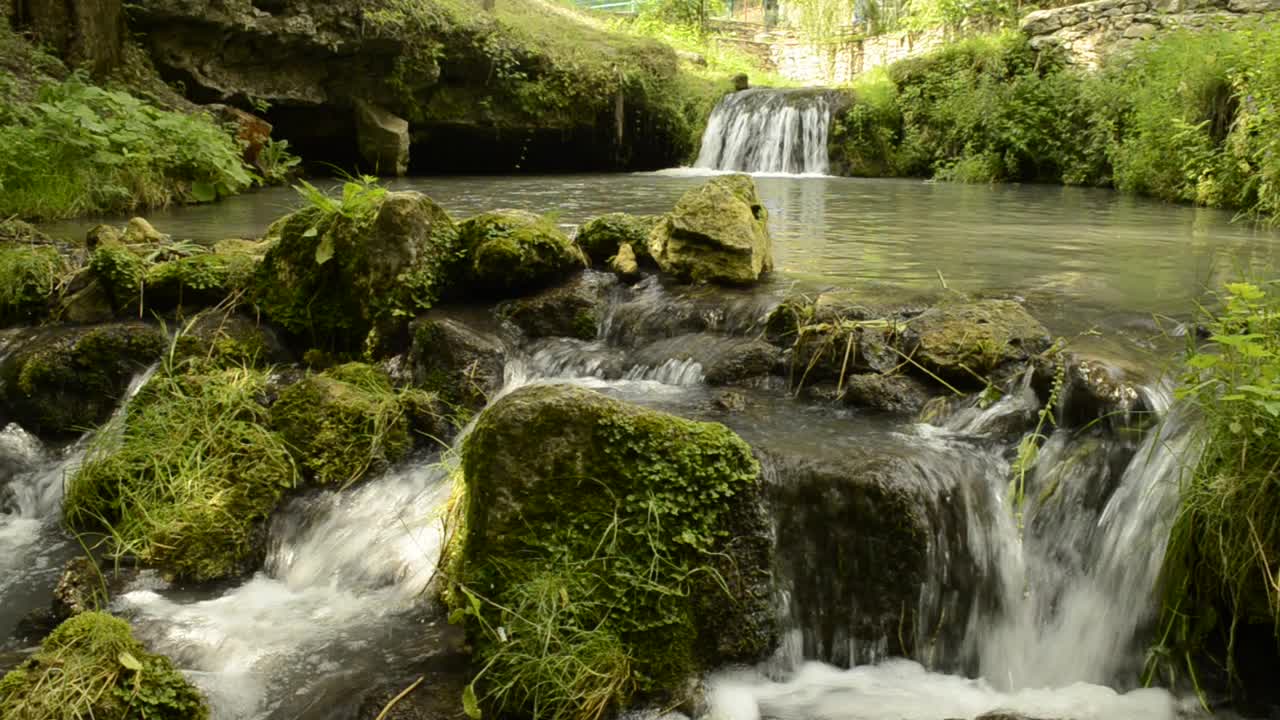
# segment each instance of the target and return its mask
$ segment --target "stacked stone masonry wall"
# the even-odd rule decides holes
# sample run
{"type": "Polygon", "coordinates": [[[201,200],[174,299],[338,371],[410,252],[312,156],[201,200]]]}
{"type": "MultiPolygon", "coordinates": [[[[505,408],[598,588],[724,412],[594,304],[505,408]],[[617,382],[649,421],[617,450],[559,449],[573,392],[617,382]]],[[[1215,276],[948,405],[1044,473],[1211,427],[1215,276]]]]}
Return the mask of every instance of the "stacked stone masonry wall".
{"type": "Polygon", "coordinates": [[[1062,48],[1069,62],[1084,67],[1096,69],[1108,55],[1130,49],[1136,44],[1164,32],[1180,28],[1224,27],[1270,12],[1280,11],[1280,0],[1096,0],[1086,3],[1033,12],[1022,21],[1021,28],[1035,49],[1062,48]]]}

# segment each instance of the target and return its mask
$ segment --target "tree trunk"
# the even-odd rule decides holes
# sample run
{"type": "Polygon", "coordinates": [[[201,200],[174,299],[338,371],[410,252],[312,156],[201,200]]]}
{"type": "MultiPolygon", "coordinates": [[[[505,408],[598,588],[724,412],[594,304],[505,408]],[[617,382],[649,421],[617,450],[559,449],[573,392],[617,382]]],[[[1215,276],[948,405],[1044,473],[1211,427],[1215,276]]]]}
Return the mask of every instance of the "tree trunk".
{"type": "Polygon", "coordinates": [[[106,74],[119,65],[123,55],[124,21],[122,0],[8,0],[13,9],[14,27],[31,31],[38,40],[53,47],[63,59],[73,66],[86,68],[95,76],[106,74]]]}

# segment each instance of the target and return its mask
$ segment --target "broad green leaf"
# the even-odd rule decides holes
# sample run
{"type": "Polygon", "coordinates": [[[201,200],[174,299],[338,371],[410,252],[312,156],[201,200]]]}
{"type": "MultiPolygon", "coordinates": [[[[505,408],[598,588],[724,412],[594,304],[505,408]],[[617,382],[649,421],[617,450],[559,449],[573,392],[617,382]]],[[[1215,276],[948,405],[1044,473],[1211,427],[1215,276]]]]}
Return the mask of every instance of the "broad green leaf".
{"type": "Polygon", "coordinates": [[[217,192],[215,184],[203,181],[198,181],[193,183],[192,188],[192,196],[198,202],[202,203],[215,201],[217,198],[217,192]]]}
{"type": "Polygon", "coordinates": [[[333,256],[335,250],[333,236],[327,232],[321,239],[317,246],[315,256],[317,264],[322,265],[328,262],[333,256]]]}
{"type": "Polygon", "coordinates": [[[312,226],[305,231],[302,235],[303,238],[309,238],[314,237],[318,235],[318,226],[312,226]]]}
{"type": "Polygon", "coordinates": [[[467,685],[464,689],[462,697],[463,708],[466,715],[473,720],[480,720],[482,713],[478,701],[473,683],[467,685]]]}
{"type": "Polygon", "coordinates": [[[448,618],[448,623],[455,625],[460,625],[464,622],[466,614],[465,609],[459,608],[451,612],[448,618]]]}
{"type": "Polygon", "coordinates": [[[126,651],[122,651],[118,657],[120,664],[127,669],[136,672],[142,671],[143,667],[139,660],[133,655],[126,651]]]}

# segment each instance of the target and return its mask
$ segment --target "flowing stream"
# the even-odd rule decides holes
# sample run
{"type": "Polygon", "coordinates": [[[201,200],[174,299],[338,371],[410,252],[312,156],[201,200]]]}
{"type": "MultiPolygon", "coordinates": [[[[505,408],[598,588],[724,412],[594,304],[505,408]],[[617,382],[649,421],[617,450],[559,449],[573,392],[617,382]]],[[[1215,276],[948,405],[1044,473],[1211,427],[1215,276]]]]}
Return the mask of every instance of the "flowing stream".
{"type": "MultiPolygon", "coordinates": [[[[708,678],[708,716],[718,719],[947,720],[1004,711],[1045,719],[1167,720],[1188,715],[1187,703],[1162,690],[1135,690],[1155,604],[1153,594],[1181,471],[1196,456],[1195,420],[1173,405],[1162,379],[1177,328],[1208,287],[1241,270],[1275,267],[1276,237],[1209,210],[1169,207],[1082,189],[973,187],[828,178],[763,177],[757,181],[771,215],[778,271],[758,289],[707,294],[648,282],[612,298],[600,336],[592,341],[549,339],[509,347],[506,392],[532,382],[570,382],[688,417],[723,421],[759,450],[773,500],[786,638],[776,657],[756,668],[723,671],[708,678]],[[789,291],[818,291],[836,284],[886,302],[926,302],[952,289],[1018,297],[1057,334],[1083,334],[1074,347],[1112,362],[1138,392],[1133,414],[1085,429],[1068,425],[1051,432],[1020,490],[1010,484],[1015,449],[1037,404],[1028,385],[1016,383],[991,407],[969,406],[934,424],[796,401],[775,387],[743,388],[744,409],[725,412],[705,377],[718,354],[733,352],[733,340],[758,336],[761,318],[789,291]],[[910,626],[899,627],[897,611],[869,607],[859,571],[859,528],[842,520],[832,495],[806,494],[818,479],[870,469],[891,486],[910,488],[929,524],[927,577],[904,590],[912,599],[910,626]],[[677,352],[692,341],[701,349],[701,363],[677,352]]],[[[453,453],[419,457],[346,493],[317,492],[293,499],[270,526],[268,560],[254,578],[229,586],[184,589],[144,572],[115,602],[153,649],[170,654],[210,696],[216,719],[363,717],[370,687],[407,685],[404,668],[450,648],[449,630],[426,592],[438,569],[453,453]]],[[[55,526],[63,473],[79,461],[84,445],[52,452],[12,425],[0,433],[0,468],[8,479],[0,510],[0,606],[10,618],[21,594],[44,599],[70,546],[55,526]]],[[[414,179],[397,186],[427,192],[458,216],[500,205],[561,212],[566,225],[606,211],[660,212],[702,177],[682,172],[657,175],[414,179]]],[[[153,218],[162,231],[202,240],[255,235],[294,201],[284,193],[266,192],[153,218]]],[[[774,100],[747,95],[737,113],[774,100]]],[[[722,108],[721,137],[731,138],[728,108],[722,108]]]]}

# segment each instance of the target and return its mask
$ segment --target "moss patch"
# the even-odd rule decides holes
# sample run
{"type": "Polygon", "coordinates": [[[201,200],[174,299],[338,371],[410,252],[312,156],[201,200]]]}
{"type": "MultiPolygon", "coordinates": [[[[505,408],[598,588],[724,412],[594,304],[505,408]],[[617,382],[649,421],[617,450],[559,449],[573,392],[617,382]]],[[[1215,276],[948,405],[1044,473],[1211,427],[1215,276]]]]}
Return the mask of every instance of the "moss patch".
{"type": "Polygon", "coordinates": [[[650,259],[648,252],[648,237],[654,227],[660,220],[660,216],[637,216],[624,213],[611,213],[591,220],[581,226],[575,238],[577,244],[595,265],[603,265],[617,254],[621,245],[630,244],[636,255],[637,261],[650,259]]]}
{"type": "Polygon", "coordinates": [[[115,408],[133,376],[160,358],[166,343],[165,335],[156,327],[141,323],[125,323],[89,328],[67,328],[48,331],[37,331],[0,365],[1,393],[11,416],[31,432],[57,437],[75,434],[106,420],[115,408]]]}
{"type": "Polygon", "coordinates": [[[758,467],[747,444],[722,425],[689,421],[622,403],[583,389],[564,386],[534,386],[510,394],[482,415],[463,449],[468,508],[461,572],[461,596],[473,598],[471,628],[480,664],[482,694],[502,712],[536,712],[540,717],[590,717],[593,702],[605,708],[626,703],[636,695],[678,696],[690,675],[715,663],[754,660],[767,651],[773,639],[768,600],[769,544],[767,520],[738,527],[734,523],[758,515],[749,509],[758,494],[758,467]],[[511,640],[503,642],[492,630],[504,626],[511,640]],[[598,664],[598,676],[573,670],[598,664]],[[544,650],[543,637],[555,646],[544,650]]]}
{"type": "Polygon", "coordinates": [[[14,720],[73,720],[81,718],[148,718],[158,720],[203,720],[208,717],[208,709],[201,695],[165,657],[149,653],[133,636],[127,622],[101,612],[86,612],[69,619],[53,631],[30,660],[0,679],[0,716],[14,720]]]}
{"type": "Polygon", "coordinates": [[[354,363],[336,367],[316,375],[311,375],[285,389],[271,409],[272,425],[279,430],[307,477],[322,485],[345,485],[356,482],[404,457],[411,446],[409,409],[404,398],[393,389],[385,373],[372,366],[354,363]]]}
{"type": "Polygon", "coordinates": [[[464,222],[460,228],[462,244],[469,250],[469,287],[491,296],[508,297],[547,287],[587,264],[582,253],[552,221],[527,212],[515,210],[500,210],[479,215],[464,222]]]}
{"type": "Polygon", "coordinates": [[[0,323],[11,324],[33,321],[43,316],[50,306],[50,301],[61,278],[67,269],[67,264],[56,248],[50,246],[9,244],[0,245],[0,323]]]}
{"type": "Polygon", "coordinates": [[[110,551],[116,556],[134,556],[175,576],[201,581],[238,575],[257,563],[256,553],[261,550],[258,530],[296,479],[295,467],[283,440],[267,428],[268,411],[259,401],[267,386],[264,372],[239,368],[219,369],[200,364],[187,368],[161,370],[136,396],[118,426],[100,436],[81,469],[70,479],[63,514],[71,527],[107,532],[110,551]]]}

